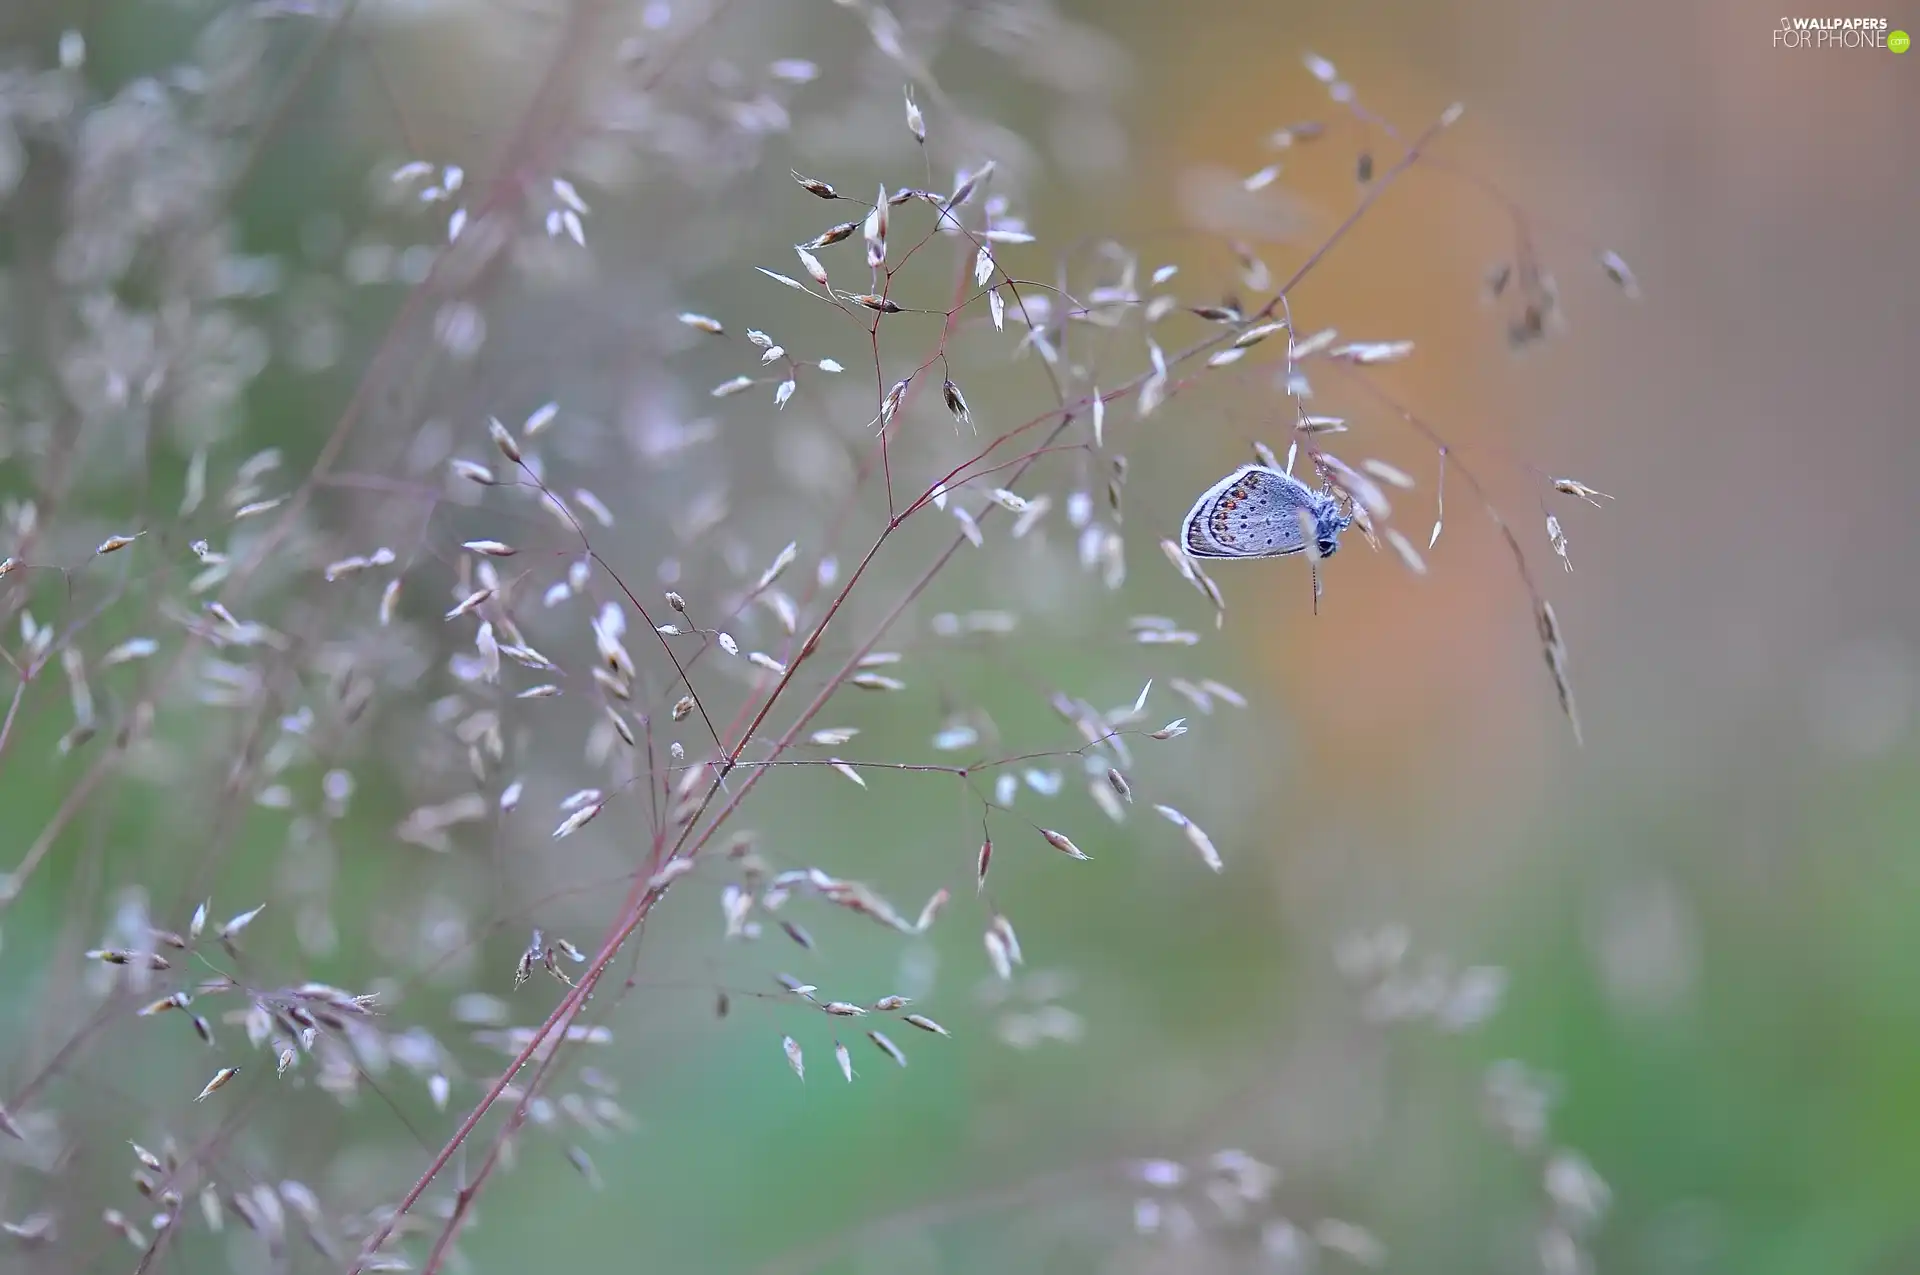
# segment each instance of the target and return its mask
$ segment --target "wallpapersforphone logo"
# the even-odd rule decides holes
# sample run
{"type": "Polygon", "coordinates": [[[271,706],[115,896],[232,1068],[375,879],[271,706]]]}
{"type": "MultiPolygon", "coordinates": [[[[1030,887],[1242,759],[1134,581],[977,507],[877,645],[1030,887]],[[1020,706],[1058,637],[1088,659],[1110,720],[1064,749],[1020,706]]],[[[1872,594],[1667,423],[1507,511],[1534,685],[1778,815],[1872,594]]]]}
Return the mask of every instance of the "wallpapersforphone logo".
{"type": "Polygon", "coordinates": [[[1889,19],[1858,17],[1781,17],[1773,35],[1773,46],[1777,48],[1802,49],[1880,49],[1904,54],[1912,43],[1907,32],[1893,28],[1889,19]]]}

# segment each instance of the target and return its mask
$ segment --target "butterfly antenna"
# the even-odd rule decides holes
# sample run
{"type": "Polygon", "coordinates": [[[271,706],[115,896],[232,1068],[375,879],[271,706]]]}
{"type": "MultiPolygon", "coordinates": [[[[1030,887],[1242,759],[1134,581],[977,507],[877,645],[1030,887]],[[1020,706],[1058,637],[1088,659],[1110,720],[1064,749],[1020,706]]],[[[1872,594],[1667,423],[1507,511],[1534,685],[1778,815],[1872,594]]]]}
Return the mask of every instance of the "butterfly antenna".
{"type": "Polygon", "coordinates": [[[1312,592],[1312,606],[1313,614],[1317,616],[1318,612],[1318,604],[1321,594],[1321,587],[1317,561],[1309,563],[1312,592]]]}

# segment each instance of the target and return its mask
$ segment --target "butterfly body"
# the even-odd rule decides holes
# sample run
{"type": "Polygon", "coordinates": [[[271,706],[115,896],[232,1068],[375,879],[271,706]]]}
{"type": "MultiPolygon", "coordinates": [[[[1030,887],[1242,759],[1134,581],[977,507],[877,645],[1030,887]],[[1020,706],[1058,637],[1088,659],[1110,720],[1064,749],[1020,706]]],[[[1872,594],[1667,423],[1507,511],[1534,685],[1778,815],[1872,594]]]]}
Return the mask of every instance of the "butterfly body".
{"type": "Polygon", "coordinates": [[[1188,555],[1203,558],[1262,558],[1287,556],[1305,551],[1309,526],[1320,558],[1331,556],[1337,550],[1339,537],[1352,522],[1351,515],[1343,514],[1337,497],[1314,490],[1282,470],[1247,463],[1203,493],[1185,517],[1182,542],[1188,555]]]}

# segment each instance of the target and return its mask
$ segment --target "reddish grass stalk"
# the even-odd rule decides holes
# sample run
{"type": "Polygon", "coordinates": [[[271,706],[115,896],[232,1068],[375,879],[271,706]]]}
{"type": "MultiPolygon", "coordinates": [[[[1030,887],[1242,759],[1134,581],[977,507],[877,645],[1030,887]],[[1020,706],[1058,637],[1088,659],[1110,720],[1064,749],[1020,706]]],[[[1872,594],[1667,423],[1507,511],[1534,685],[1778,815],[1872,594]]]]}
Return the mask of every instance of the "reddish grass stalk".
{"type": "MultiPolygon", "coordinates": [[[[889,519],[744,728],[734,745],[709,764],[715,773],[695,813],[670,845],[663,833],[654,837],[652,850],[620,912],[577,981],[462,1121],[395,1207],[391,1216],[369,1237],[349,1275],[361,1275],[368,1261],[389,1241],[401,1219],[413,1209],[519,1075],[543,1050],[547,1052],[472,1180],[460,1187],[453,1211],[434,1244],[422,1275],[438,1271],[468,1210],[497,1163],[500,1144],[520,1125],[542,1078],[560,1056],[563,1042],[557,1039],[582,1012],[622,947],[632,939],[670,888],[647,884],[668,860],[697,857],[770,768],[755,766],[707,819],[746,747],[757,735],[876,557],[907,518],[924,506],[937,484],[900,512],[893,512],[889,485],[889,519]]],[[[925,591],[968,540],[957,534],[851,653],[773,743],[768,760],[778,759],[860,666],[904,612],[925,591]]],[[[1352,211],[1269,298],[1257,314],[1266,319],[1279,312],[1289,291],[1298,286],[1398,179],[1416,163],[1448,121],[1442,119],[1425,130],[1367,192],[1352,211]]],[[[1040,446],[1016,460],[1006,485],[1012,489],[1075,419],[1078,405],[1058,407],[996,436],[975,458],[951,471],[949,481],[1026,431],[1054,422],[1040,446]]],[[[1186,362],[1222,345],[1229,337],[1216,336],[1194,344],[1171,361],[1186,362]]],[[[1147,377],[1141,375],[1106,397],[1115,400],[1137,391],[1147,377]]],[[[954,324],[951,311],[941,337],[943,345],[954,324]]],[[[885,470],[885,431],[877,443],[885,470]]],[[[638,608],[639,604],[622,581],[620,587],[638,608]]]]}

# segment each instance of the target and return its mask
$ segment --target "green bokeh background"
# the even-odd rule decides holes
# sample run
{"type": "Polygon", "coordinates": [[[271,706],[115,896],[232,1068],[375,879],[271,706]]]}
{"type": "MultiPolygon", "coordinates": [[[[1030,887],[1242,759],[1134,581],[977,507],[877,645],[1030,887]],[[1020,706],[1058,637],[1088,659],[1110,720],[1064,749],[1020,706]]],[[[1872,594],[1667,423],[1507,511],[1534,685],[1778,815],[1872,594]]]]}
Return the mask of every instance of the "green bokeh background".
{"type": "MultiPolygon", "coordinates": [[[[1265,131],[1321,108],[1299,51],[1333,56],[1379,110],[1404,123],[1469,102],[1459,153],[1551,223],[1578,330],[1542,356],[1510,360],[1471,290],[1505,228],[1468,190],[1420,184],[1349,247],[1308,299],[1344,328],[1388,325],[1445,353],[1399,383],[1470,437],[1552,459],[1620,497],[1605,516],[1580,520],[1574,578],[1549,582],[1572,637],[1589,746],[1568,745],[1496,542],[1458,518],[1417,595],[1385,559],[1350,551],[1310,632],[1297,590],[1232,578],[1233,618],[1215,651],[1164,668],[1225,677],[1255,702],[1206,722],[1234,768],[1170,770],[1166,798],[1208,824],[1230,865],[1215,878],[1159,823],[1110,828],[1083,804],[1068,826],[1094,861],[1068,864],[1011,824],[996,835],[995,898],[1017,919],[1030,970],[1072,970],[1085,1039],[1021,1052],[998,1042],[972,991],[982,976],[967,815],[946,779],[890,776],[867,791],[776,775],[761,798],[784,832],[903,902],[953,885],[956,920],[921,945],[812,913],[822,947],[785,967],[868,1000],[931,960],[951,1042],[897,1030],[911,1067],[858,1052],[859,1084],[839,1081],[822,1019],[746,994],[716,1023],[711,987],[766,988],[767,956],[718,950],[705,898],[678,899],[647,934],[647,972],[606,1058],[641,1129],[593,1150],[599,1193],[537,1138],[487,1195],[467,1252],[476,1270],[742,1271],[818,1248],[822,1272],[1106,1271],[1130,1197],[1060,1176],[1122,1158],[1240,1146],[1281,1163],[1289,1214],[1360,1221],[1388,1243],[1392,1269],[1441,1274],[1539,1269],[1527,1236],[1539,1185],[1479,1118],[1482,1069],[1510,1057],[1560,1077],[1552,1138],[1583,1153],[1612,1187],[1613,1209],[1592,1245],[1599,1269],[1649,1275],[1891,1275],[1920,1264],[1920,858],[1920,630],[1916,436],[1898,386],[1920,319],[1901,227],[1916,211],[1913,65],[1768,50],[1769,20],[1733,1],[1542,16],[1520,5],[1080,4],[1076,12],[1131,55],[1126,169],[1034,189],[1035,223],[1126,236],[1176,217],[1182,174],[1207,164],[1252,172],[1265,131]],[[1403,920],[1421,949],[1508,970],[1508,999],[1486,1028],[1459,1036],[1366,1025],[1331,967],[1333,942],[1352,925],[1403,920]],[[1631,314],[1586,275],[1581,235],[1621,244],[1649,293],[1631,314]],[[1607,963],[1639,933],[1670,996],[1637,1003],[1607,963]],[[782,1066],[777,1039],[790,1030],[809,1048],[804,1086],[782,1066]],[[1654,898],[1678,930],[1643,932],[1654,898]]],[[[87,871],[165,882],[170,831],[193,824],[162,789],[128,789],[86,811],[68,840],[111,847],[102,858],[57,853],[5,920],[0,1033],[0,1096],[21,1082],[62,976],[42,959],[99,891],[87,871]]],[[[249,182],[236,212],[249,250],[296,255],[313,209],[359,199],[370,166],[395,152],[392,123],[354,67],[321,78],[249,182]]],[[[320,448],[392,296],[363,298],[337,373],[263,376],[235,454],[279,445],[294,473],[320,448]]],[[[1164,523],[1260,429],[1260,409],[1223,399],[1133,449],[1135,510],[1164,523]]],[[[462,32],[492,19],[479,3],[371,14],[363,39],[402,69],[412,103],[475,94],[462,32]]],[[[0,773],[0,841],[25,849],[85,763],[50,759],[61,720],[27,713],[0,773]]],[[[344,857],[340,906],[419,888],[433,865],[383,846],[409,798],[364,776],[344,857]]],[[[109,85],[178,56],[192,17],[157,5],[103,5],[87,12],[91,75],[109,85]]],[[[1120,704],[1141,681],[1139,652],[1059,626],[1020,645],[1024,672],[1120,704]]],[[[946,689],[990,706],[1012,749],[1057,743],[1056,723],[983,657],[942,666],[946,689]]],[[[376,1148],[363,1169],[403,1186],[427,1159],[388,1107],[370,1101],[323,1136],[376,1148]]],[[[233,908],[270,891],[285,816],[253,811],[218,887],[233,908]]],[[[923,686],[862,720],[869,757],[922,753],[937,694],[923,686]]],[[[1139,546],[1125,599],[1086,630],[1131,612],[1195,615],[1193,597],[1139,546]]],[[[1073,130],[973,62],[952,83],[1019,131],[1073,130]]],[[[99,1059],[75,1093],[137,1092],[144,1067],[201,1066],[158,1049],[153,1060],[99,1059]]],[[[596,212],[611,253],[644,256],[650,237],[615,197],[596,212]]],[[[485,151],[491,123],[428,107],[412,126],[485,151]]],[[[745,222],[739,261],[774,260],[800,231],[745,222]]],[[[764,289],[717,270],[699,292],[714,307],[764,304],[764,289]]],[[[1003,584],[962,571],[941,606],[1001,605],[1003,584]]],[[[1323,172],[1300,180],[1327,225],[1353,195],[1323,172]]],[[[48,7],[18,16],[8,38],[42,42],[67,19],[48,7]]],[[[372,974],[351,947],[313,976],[359,986],[372,974]]],[[[447,1123],[409,1090],[396,1101],[436,1147],[447,1123]]],[[[512,968],[519,928],[487,938],[486,978],[512,968]]],[[[138,1097],[93,1110],[100,1130],[146,1122],[138,1097]]],[[[980,416],[1018,399],[1018,383],[968,391],[980,416]]],[[[187,1243],[175,1269],[216,1269],[222,1249],[187,1243]]],[[[443,887],[474,901],[501,887],[476,871],[443,887]]],[[[289,1110],[276,1135],[297,1140],[317,1107],[289,1110]]],[[[132,501],[104,490],[91,512],[112,522],[132,501]]],[[[539,360],[538,339],[523,333],[508,362],[539,360]]]]}

